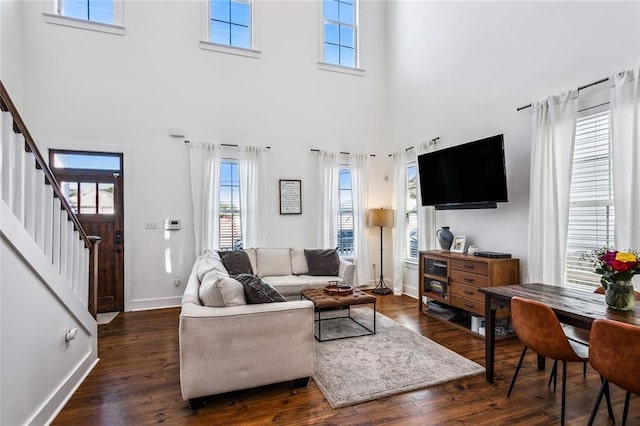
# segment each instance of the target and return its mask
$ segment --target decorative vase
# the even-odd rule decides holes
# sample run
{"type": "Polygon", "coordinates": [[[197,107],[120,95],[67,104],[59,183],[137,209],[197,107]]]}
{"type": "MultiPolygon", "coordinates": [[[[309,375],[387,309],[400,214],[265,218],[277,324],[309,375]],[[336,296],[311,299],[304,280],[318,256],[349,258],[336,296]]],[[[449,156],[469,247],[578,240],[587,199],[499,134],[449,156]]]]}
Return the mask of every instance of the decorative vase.
{"type": "Polygon", "coordinates": [[[635,301],[634,288],[631,279],[627,280],[609,282],[605,291],[605,300],[608,307],[618,310],[627,311],[634,309],[635,301]]]}
{"type": "Polygon", "coordinates": [[[436,231],[436,235],[440,246],[442,250],[448,251],[452,244],[454,237],[453,233],[450,232],[448,226],[444,226],[436,231]]]}

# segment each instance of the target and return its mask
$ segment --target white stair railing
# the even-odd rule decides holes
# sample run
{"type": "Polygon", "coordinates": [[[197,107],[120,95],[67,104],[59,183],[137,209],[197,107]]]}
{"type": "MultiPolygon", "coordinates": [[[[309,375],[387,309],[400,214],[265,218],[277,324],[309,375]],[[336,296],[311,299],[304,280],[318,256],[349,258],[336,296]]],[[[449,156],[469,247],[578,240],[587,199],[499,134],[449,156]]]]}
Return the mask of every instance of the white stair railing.
{"type": "Polygon", "coordinates": [[[24,240],[24,235],[31,240],[60,277],[73,293],[95,318],[96,314],[97,278],[94,270],[97,242],[93,245],[87,236],[70,206],[64,197],[52,172],[44,160],[4,86],[0,83],[0,154],[2,159],[0,163],[2,182],[0,186],[1,197],[0,230],[4,236],[24,240]]]}

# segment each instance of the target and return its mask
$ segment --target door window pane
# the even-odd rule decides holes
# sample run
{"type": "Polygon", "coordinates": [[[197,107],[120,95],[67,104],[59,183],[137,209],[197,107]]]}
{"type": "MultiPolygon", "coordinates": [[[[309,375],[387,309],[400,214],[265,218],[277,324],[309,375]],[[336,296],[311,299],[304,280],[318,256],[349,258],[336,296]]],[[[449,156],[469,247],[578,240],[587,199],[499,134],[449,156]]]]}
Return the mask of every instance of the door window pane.
{"type": "Polygon", "coordinates": [[[71,207],[72,211],[76,214],[78,213],[78,199],[77,195],[78,193],[78,182],[68,182],[62,181],[61,186],[62,192],[65,198],[71,207]]]}
{"type": "Polygon", "coordinates": [[[97,183],[80,182],[80,214],[96,214],[97,208],[97,183]]]}
{"type": "Polygon", "coordinates": [[[114,183],[98,183],[98,214],[114,214],[114,183]]]}

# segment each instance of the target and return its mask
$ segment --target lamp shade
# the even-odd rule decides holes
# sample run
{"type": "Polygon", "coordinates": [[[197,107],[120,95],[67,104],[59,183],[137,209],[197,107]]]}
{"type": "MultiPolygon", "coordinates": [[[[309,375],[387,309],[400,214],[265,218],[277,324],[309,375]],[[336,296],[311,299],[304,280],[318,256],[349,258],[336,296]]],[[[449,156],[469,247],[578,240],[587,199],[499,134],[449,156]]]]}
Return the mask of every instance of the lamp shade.
{"type": "Polygon", "coordinates": [[[393,227],[394,223],[394,209],[389,209],[382,208],[378,209],[370,209],[368,212],[368,222],[369,226],[386,227],[393,227]]]}

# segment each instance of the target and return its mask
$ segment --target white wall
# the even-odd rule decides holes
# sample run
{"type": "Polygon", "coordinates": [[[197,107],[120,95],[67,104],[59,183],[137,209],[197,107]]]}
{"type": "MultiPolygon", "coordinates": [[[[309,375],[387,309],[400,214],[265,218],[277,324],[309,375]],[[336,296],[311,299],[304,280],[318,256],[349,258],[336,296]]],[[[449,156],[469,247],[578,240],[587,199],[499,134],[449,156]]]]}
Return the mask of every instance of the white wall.
{"type": "MultiPolygon", "coordinates": [[[[125,216],[127,309],[177,304],[184,287],[173,286],[173,275],[179,274],[185,284],[194,257],[189,183],[188,150],[182,140],[169,137],[166,131],[174,126],[186,129],[188,140],[271,145],[268,156],[269,170],[268,243],[269,247],[315,246],[317,216],[314,157],[309,148],[386,155],[387,125],[386,121],[385,3],[365,0],[361,9],[362,67],[367,70],[364,77],[318,70],[319,8],[317,2],[256,1],[254,14],[256,47],[262,51],[261,60],[201,50],[197,45],[200,38],[200,3],[193,1],[126,1],[124,7],[125,36],[120,36],[48,24],[43,21],[44,2],[25,3],[24,76],[25,118],[39,144],[51,147],[78,147],[125,151],[125,216]],[[303,211],[302,216],[280,216],[278,208],[278,182],[280,178],[302,179],[303,211]],[[144,220],[162,221],[168,217],[182,219],[182,229],[166,239],[163,230],[143,230],[144,220]],[[165,253],[171,252],[171,273],[166,272],[165,253]]],[[[374,187],[371,198],[388,200],[388,188],[374,187]]],[[[372,236],[372,264],[378,246],[372,236]]]]}
{"type": "MultiPolygon", "coordinates": [[[[501,133],[505,134],[505,143],[509,201],[494,210],[439,211],[436,215],[436,227],[451,226],[453,233],[467,236],[467,241],[487,250],[508,252],[521,259],[521,277],[526,278],[526,265],[529,193],[530,110],[516,112],[517,107],[566,91],[638,65],[640,60],[640,2],[425,2],[394,0],[388,6],[390,122],[393,151],[439,136],[438,149],[501,133]]],[[[408,271],[406,290],[415,294],[417,273],[408,271]]]]}
{"type": "Polygon", "coordinates": [[[14,103],[20,108],[22,104],[22,58],[23,46],[22,42],[23,16],[23,1],[4,0],[0,2],[0,79],[10,94],[14,103]]]}
{"type": "MultiPolygon", "coordinates": [[[[37,276],[23,259],[2,236],[0,240],[0,265],[2,281],[0,288],[0,319],[1,347],[0,370],[2,377],[0,384],[0,424],[6,425],[33,424],[46,424],[58,411],[95,364],[97,351],[97,327],[95,323],[87,322],[71,313],[42,280],[37,276]],[[76,339],[65,343],[65,331],[73,327],[77,328],[76,339]]],[[[89,316],[84,310],[84,318],[89,316]]]]}

